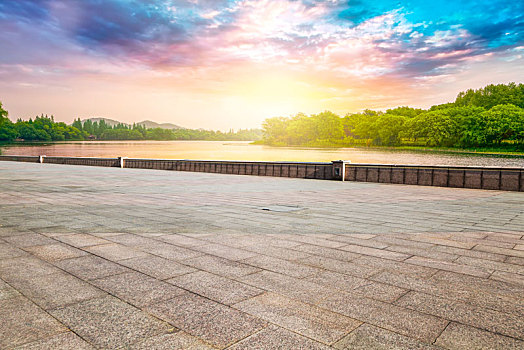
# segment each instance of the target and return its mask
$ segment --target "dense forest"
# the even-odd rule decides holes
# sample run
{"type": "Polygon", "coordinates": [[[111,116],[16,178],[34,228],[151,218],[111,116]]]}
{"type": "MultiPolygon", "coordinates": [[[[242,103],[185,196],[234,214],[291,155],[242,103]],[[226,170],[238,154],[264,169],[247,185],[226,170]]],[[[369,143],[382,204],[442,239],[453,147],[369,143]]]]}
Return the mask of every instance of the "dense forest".
{"type": "Polygon", "coordinates": [[[77,119],[70,125],[60,122],[55,122],[53,116],[49,117],[43,115],[26,121],[19,119],[14,123],[9,120],[0,102],[0,141],[24,140],[29,141],[59,141],[92,139],[107,140],[261,140],[265,144],[277,146],[326,146],[330,147],[359,146],[418,146],[472,148],[488,148],[524,150],[524,84],[509,84],[490,85],[477,90],[469,90],[459,93],[454,102],[433,106],[427,110],[408,107],[401,107],[380,111],[366,110],[359,113],[348,113],[343,117],[327,111],[309,116],[301,113],[291,117],[278,117],[266,119],[263,124],[263,130],[253,129],[224,132],[199,129],[177,129],[147,128],[139,124],[119,124],[112,126],[102,120],[95,122],[77,119]]]}
{"type": "Polygon", "coordinates": [[[468,148],[490,148],[524,150],[524,84],[508,84],[490,85],[477,90],[469,90],[459,93],[454,102],[433,106],[427,110],[408,107],[401,107],[380,111],[366,110],[360,113],[350,113],[342,117],[328,111],[308,116],[302,113],[289,118],[281,117],[266,119],[263,124],[263,143],[278,146],[334,146],[338,147],[362,145],[369,146],[420,146],[468,148]]]}
{"type": "Polygon", "coordinates": [[[53,116],[42,115],[26,121],[19,119],[14,123],[9,120],[7,111],[3,109],[0,101],[0,141],[12,141],[16,140],[33,141],[59,141],[95,139],[102,140],[185,140],[250,141],[262,139],[262,131],[258,129],[241,129],[237,131],[224,132],[199,129],[178,129],[146,128],[142,125],[137,124],[129,125],[121,123],[113,126],[109,125],[103,120],[93,122],[89,120],[82,121],[78,119],[74,121],[72,125],[68,125],[62,122],[55,122],[53,116]]]}

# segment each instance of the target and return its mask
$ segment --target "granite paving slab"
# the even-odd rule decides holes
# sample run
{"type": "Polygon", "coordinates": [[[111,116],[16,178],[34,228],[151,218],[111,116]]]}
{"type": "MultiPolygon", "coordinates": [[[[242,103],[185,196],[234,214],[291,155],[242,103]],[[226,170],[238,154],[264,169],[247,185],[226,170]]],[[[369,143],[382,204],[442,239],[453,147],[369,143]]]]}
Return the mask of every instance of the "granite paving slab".
{"type": "Polygon", "coordinates": [[[175,328],[120,300],[111,296],[92,299],[63,308],[52,310],[51,314],[77,334],[90,343],[97,347],[107,349],[119,348],[123,346],[129,346],[146,338],[175,331],[175,328]]]}
{"type": "Polygon", "coordinates": [[[233,307],[277,325],[326,344],[330,344],[336,341],[355,328],[359,326],[361,322],[339,314],[272,293],[265,293],[234,305],[233,307]]]}
{"type": "Polygon", "coordinates": [[[330,347],[306,337],[305,337],[282,328],[271,325],[227,348],[229,350],[256,350],[279,349],[295,349],[328,350],[330,347]]]}
{"type": "Polygon", "coordinates": [[[160,280],[168,279],[177,276],[197,271],[196,269],[171,260],[152,255],[122,260],[119,261],[120,264],[160,280]]]}
{"type": "Polygon", "coordinates": [[[223,277],[203,271],[198,271],[173,278],[166,281],[167,282],[213,300],[217,301],[226,305],[230,305],[255,296],[262,293],[263,291],[257,288],[223,277]]]}
{"type": "Polygon", "coordinates": [[[6,349],[34,341],[40,339],[46,339],[62,332],[68,331],[66,327],[22,295],[18,297],[0,300],[0,335],[0,348],[6,349]]]}
{"type": "Polygon", "coordinates": [[[86,280],[96,279],[122,273],[129,272],[129,269],[121,265],[93,255],[89,255],[76,258],[62,260],[54,263],[54,265],[81,279],[86,280]]]}
{"type": "Polygon", "coordinates": [[[226,306],[194,294],[187,294],[166,301],[149,306],[147,309],[150,313],[168,322],[194,336],[196,336],[213,345],[219,347],[224,347],[248,336],[265,327],[267,323],[262,320],[226,306]]]}
{"type": "Polygon", "coordinates": [[[137,272],[129,272],[96,279],[91,281],[91,283],[103,290],[135,306],[142,307],[154,303],[172,298],[186,293],[185,291],[177,287],[167,283],[137,272]]]}
{"type": "Polygon", "coordinates": [[[472,349],[487,350],[520,349],[524,349],[524,342],[516,339],[493,333],[469,326],[452,322],[448,326],[434,343],[447,349],[467,350],[472,349]]]}
{"type": "Polygon", "coordinates": [[[331,181],[133,169],[0,162],[0,348],[38,349],[70,348],[197,349],[512,349],[522,349],[524,309],[524,193],[482,190],[331,181]],[[294,211],[267,211],[260,208],[302,208],[294,211]]]}

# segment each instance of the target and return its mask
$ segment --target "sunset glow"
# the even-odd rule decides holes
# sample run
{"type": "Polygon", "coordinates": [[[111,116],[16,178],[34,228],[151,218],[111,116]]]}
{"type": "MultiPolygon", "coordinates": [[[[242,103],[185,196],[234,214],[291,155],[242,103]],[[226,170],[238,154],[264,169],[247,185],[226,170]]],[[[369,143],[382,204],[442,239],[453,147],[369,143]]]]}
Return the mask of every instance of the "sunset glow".
{"type": "Polygon", "coordinates": [[[9,111],[11,119],[31,117],[40,113],[54,114],[57,120],[70,122],[75,118],[101,116],[128,122],[148,120],[174,123],[185,127],[215,129],[259,127],[263,119],[280,115],[287,116],[298,112],[313,113],[329,110],[342,114],[367,108],[382,109],[404,105],[424,107],[453,100],[459,91],[492,83],[519,81],[524,75],[524,3],[520,1],[336,1],[261,1],[77,0],[19,0],[0,2],[0,100],[9,111]]]}

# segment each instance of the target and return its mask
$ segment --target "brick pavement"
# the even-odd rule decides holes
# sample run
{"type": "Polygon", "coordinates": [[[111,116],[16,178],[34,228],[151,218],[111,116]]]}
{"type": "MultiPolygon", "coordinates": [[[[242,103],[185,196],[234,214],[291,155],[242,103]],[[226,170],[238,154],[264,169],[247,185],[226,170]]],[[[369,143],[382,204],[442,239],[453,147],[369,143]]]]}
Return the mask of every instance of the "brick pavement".
{"type": "Polygon", "coordinates": [[[168,349],[524,349],[524,193],[381,184],[124,169],[2,162],[0,166],[0,349],[90,349],[95,348],[168,349]]]}

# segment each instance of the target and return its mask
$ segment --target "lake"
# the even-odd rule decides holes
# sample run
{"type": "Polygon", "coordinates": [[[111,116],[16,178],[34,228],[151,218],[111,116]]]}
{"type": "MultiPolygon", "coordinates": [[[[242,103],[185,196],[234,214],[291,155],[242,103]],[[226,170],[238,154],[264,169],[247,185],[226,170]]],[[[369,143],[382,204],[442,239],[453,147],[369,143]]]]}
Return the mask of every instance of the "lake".
{"type": "Polygon", "coordinates": [[[327,162],[340,159],[349,160],[356,163],[403,164],[426,165],[520,167],[524,167],[524,156],[496,155],[488,155],[469,153],[419,151],[357,148],[311,148],[289,147],[274,147],[259,145],[251,145],[247,142],[237,141],[80,141],[70,142],[8,145],[0,147],[2,154],[7,155],[37,155],[60,156],[95,157],[114,157],[121,156],[133,158],[184,159],[213,160],[283,161],[327,162]]]}

